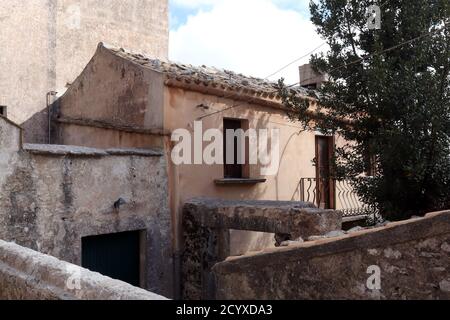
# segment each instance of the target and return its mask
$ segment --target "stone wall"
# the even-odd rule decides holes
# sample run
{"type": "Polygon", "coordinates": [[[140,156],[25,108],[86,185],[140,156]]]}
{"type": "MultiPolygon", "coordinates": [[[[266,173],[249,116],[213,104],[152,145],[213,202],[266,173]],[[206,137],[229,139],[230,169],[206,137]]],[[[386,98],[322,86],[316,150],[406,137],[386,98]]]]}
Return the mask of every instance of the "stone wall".
{"type": "Polygon", "coordinates": [[[23,125],[25,129],[25,138],[27,142],[40,143],[47,143],[47,128],[48,120],[46,108],[46,94],[51,91],[57,91],[59,95],[65,91],[68,83],[73,82],[89,61],[95,51],[97,44],[102,41],[120,46],[132,48],[162,58],[168,58],[168,0],[9,0],[0,2],[0,42],[2,46],[0,58],[0,105],[8,105],[8,115],[14,121],[23,125]]]}
{"type": "Polygon", "coordinates": [[[429,214],[425,217],[389,224],[384,227],[360,231],[334,239],[325,239],[298,244],[285,248],[275,249],[252,255],[230,259],[214,266],[213,271],[215,275],[216,299],[450,299],[450,211],[429,214]]]}
{"type": "Polygon", "coordinates": [[[79,299],[88,300],[165,300],[165,298],[123,282],[109,278],[55,258],[17,245],[0,240],[0,300],[75,300],[79,299]]]}
{"type": "Polygon", "coordinates": [[[0,119],[0,168],[0,240],[13,241],[21,245],[75,264],[81,265],[81,238],[90,236],[130,231],[146,231],[145,270],[147,275],[144,280],[143,287],[167,296],[172,296],[173,287],[171,218],[169,207],[166,159],[159,150],[112,149],[108,150],[67,146],[29,145],[20,146],[20,129],[12,125],[4,119],[0,119]],[[121,197],[126,203],[117,210],[114,205],[121,197]]]}
{"type": "Polygon", "coordinates": [[[184,206],[183,215],[184,248],[182,260],[182,290],[183,298],[196,300],[213,298],[215,289],[211,269],[214,265],[230,256],[230,229],[237,230],[256,231],[276,234],[286,239],[296,239],[300,237],[308,237],[314,235],[323,235],[329,232],[341,229],[342,223],[342,215],[336,211],[316,209],[312,204],[299,202],[279,201],[236,201],[205,198],[191,199],[184,206]]]}

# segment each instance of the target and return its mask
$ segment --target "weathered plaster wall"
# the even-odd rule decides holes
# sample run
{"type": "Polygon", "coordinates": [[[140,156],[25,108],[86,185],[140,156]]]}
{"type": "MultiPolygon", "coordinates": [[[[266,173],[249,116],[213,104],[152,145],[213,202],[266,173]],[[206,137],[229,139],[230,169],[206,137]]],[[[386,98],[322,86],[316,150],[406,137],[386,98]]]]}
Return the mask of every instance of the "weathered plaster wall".
{"type": "Polygon", "coordinates": [[[57,115],[62,118],[86,120],[92,124],[96,122],[104,123],[113,126],[132,129],[157,129],[162,130],[163,123],[162,114],[162,75],[137,65],[113,54],[108,50],[104,48],[104,44],[100,43],[94,56],[81,74],[60,101],[57,115]],[[152,90],[151,85],[159,83],[161,90],[152,90]]]}
{"type": "MultiPolygon", "coordinates": [[[[253,185],[216,185],[213,180],[223,178],[223,165],[187,165],[169,167],[171,207],[177,229],[181,223],[181,206],[189,199],[200,196],[239,200],[245,199],[299,201],[300,197],[300,179],[306,177],[315,177],[316,171],[312,163],[315,156],[315,133],[304,131],[300,124],[291,121],[284,110],[260,105],[256,103],[246,103],[212,95],[169,86],[163,75],[114,53],[100,44],[95,55],[84,71],[68,91],[58,102],[56,113],[59,118],[55,122],[57,126],[55,143],[70,144],[94,147],[129,147],[164,146],[166,154],[170,156],[174,143],[170,141],[170,134],[177,129],[187,129],[192,132],[195,120],[210,113],[224,111],[202,119],[203,131],[214,128],[223,129],[223,118],[234,118],[248,120],[250,129],[280,129],[280,168],[273,176],[266,176],[267,182],[253,185]],[[198,107],[207,105],[208,109],[198,107]],[[229,108],[237,103],[237,107],[229,108]]],[[[251,233],[240,231],[232,231],[233,252],[246,252],[272,245],[272,235],[251,233]]],[[[261,178],[261,165],[251,165],[249,175],[253,178],[261,178]]],[[[177,252],[181,250],[181,239],[176,239],[177,252]]],[[[337,139],[337,144],[342,145],[341,139],[337,139]]],[[[176,234],[181,235],[178,228],[176,234]]]]}
{"type": "Polygon", "coordinates": [[[0,145],[2,149],[0,154],[8,155],[6,154],[17,152],[21,148],[22,134],[22,129],[16,124],[4,117],[0,116],[0,145]]]}
{"type": "Polygon", "coordinates": [[[9,0],[0,2],[0,43],[2,43],[2,51],[0,57],[0,104],[8,106],[8,115],[16,122],[24,125],[26,142],[47,143],[47,135],[46,92],[57,91],[61,94],[65,91],[67,83],[73,82],[87,64],[95,51],[97,44],[102,41],[121,46],[133,48],[157,57],[168,58],[168,0],[49,0],[9,0]]]}
{"type": "Polygon", "coordinates": [[[217,264],[213,269],[216,277],[217,299],[450,299],[450,211],[429,214],[424,218],[389,224],[381,228],[362,231],[336,239],[313,241],[286,248],[268,250],[262,253],[236,258],[217,264]],[[370,266],[378,266],[381,271],[381,290],[371,290],[366,285],[370,275],[366,272],[370,266]]]}
{"type": "MultiPolygon", "coordinates": [[[[274,176],[266,176],[266,183],[251,185],[217,185],[213,180],[223,178],[223,165],[187,165],[175,166],[169,160],[168,167],[170,207],[174,226],[174,245],[175,259],[179,259],[183,247],[181,219],[181,207],[187,200],[200,196],[234,200],[254,199],[259,200],[300,200],[299,187],[300,179],[306,177],[314,177],[316,173],[312,161],[315,156],[315,133],[305,132],[299,124],[290,121],[283,109],[272,108],[254,103],[246,103],[191,90],[172,87],[169,80],[159,73],[118,55],[100,45],[96,54],[83,73],[59,101],[59,124],[58,143],[100,147],[140,147],[147,143],[163,147],[168,158],[175,143],[170,141],[170,134],[177,129],[187,129],[192,132],[194,120],[211,113],[215,115],[203,119],[203,130],[223,128],[223,118],[245,119],[249,121],[249,127],[253,129],[280,129],[280,168],[274,176]],[[146,133],[156,139],[142,140],[146,133]],[[127,138],[120,137],[120,132],[127,132],[127,138]]],[[[243,253],[273,245],[273,235],[265,233],[250,233],[245,231],[231,230],[232,252],[243,253]]],[[[253,165],[250,169],[250,177],[261,178],[260,165],[253,165]]]]}
{"type": "Polygon", "coordinates": [[[131,300],[165,300],[165,298],[142,289],[134,287],[126,283],[109,278],[47,255],[10,243],[0,240],[0,300],[7,300],[131,300]]]}
{"type": "MultiPolygon", "coordinates": [[[[103,150],[73,147],[45,146],[28,145],[22,150],[7,151],[0,144],[0,160],[2,169],[0,173],[0,239],[16,242],[21,245],[59,258],[72,263],[81,264],[81,237],[127,231],[143,230],[147,231],[146,254],[146,287],[170,297],[173,288],[172,279],[172,262],[171,223],[169,207],[166,162],[166,158],[157,152],[145,154],[128,150],[103,150]],[[128,202],[118,210],[114,209],[113,205],[120,197],[128,202]]],[[[13,127],[7,132],[2,132],[2,142],[7,137],[17,137],[18,128],[13,127]]],[[[8,145],[17,145],[19,141],[9,141],[8,145]]]]}
{"type": "Polygon", "coordinates": [[[142,133],[130,132],[119,130],[72,124],[65,124],[58,127],[58,137],[54,141],[59,144],[68,145],[78,145],[96,148],[110,148],[113,146],[117,148],[163,148],[164,145],[162,137],[158,135],[142,133]]]}
{"type": "MultiPolygon", "coordinates": [[[[188,200],[200,196],[234,200],[259,200],[300,201],[300,179],[307,177],[316,177],[316,170],[312,162],[315,157],[315,133],[303,130],[302,126],[298,123],[291,121],[283,110],[263,106],[253,103],[247,103],[172,87],[165,87],[164,125],[165,131],[172,132],[180,127],[193,132],[194,121],[209,114],[213,114],[202,119],[203,131],[214,128],[223,130],[223,118],[230,118],[249,120],[249,128],[258,129],[280,129],[280,163],[278,172],[272,176],[260,176],[261,165],[250,165],[250,177],[255,178],[266,178],[267,182],[253,185],[216,185],[214,180],[225,177],[223,165],[184,165],[176,166],[172,165],[170,177],[174,212],[178,215],[177,221],[181,221],[181,206],[188,200]],[[199,108],[200,103],[210,109],[199,108]],[[229,108],[234,105],[238,107],[229,108]]],[[[273,235],[260,233],[241,231],[231,231],[232,251],[238,253],[260,250],[265,247],[272,245],[273,235]]],[[[336,141],[336,145],[341,145],[345,142],[338,137],[336,141]]],[[[168,150],[173,147],[173,143],[167,145],[168,150]]]]}
{"type": "Polygon", "coordinates": [[[98,147],[162,147],[163,119],[162,103],[163,87],[162,75],[156,72],[142,68],[125,59],[119,58],[99,44],[98,48],[96,53],[84,70],[64,96],[60,98],[54,107],[53,114],[54,133],[52,143],[98,147]]]}
{"type": "MultiPolygon", "coordinates": [[[[183,128],[193,131],[193,122],[200,117],[221,110],[230,109],[202,119],[204,131],[212,128],[223,129],[223,118],[230,118],[249,120],[249,127],[255,129],[280,129],[280,167],[278,173],[273,176],[267,176],[267,183],[247,186],[216,186],[213,180],[223,178],[223,165],[181,165],[178,169],[180,178],[181,202],[197,196],[218,197],[231,200],[248,199],[290,201],[299,199],[298,187],[301,177],[315,177],[315,169],[310,161],[315,157],[315,144],[314,133],[303,131],[300,125],[289,120],[284,111],[217,97],[196,92],[191,92],[180,89],[166,87],[165,101],[165,129],[170,132],[179,128],[183,128]],[[209,107],[208,111],[196,106],[203,104],[209,107]],[[239,107],[228,109],[235,104],[239,104],[239,107]],[[204,179],[191,179],[194,177],[204,177],[204,179]]],[[[255,178],[261,177],[260,171],[261,165],[251,165],[250,170],[250,177],[255,178]]]]}

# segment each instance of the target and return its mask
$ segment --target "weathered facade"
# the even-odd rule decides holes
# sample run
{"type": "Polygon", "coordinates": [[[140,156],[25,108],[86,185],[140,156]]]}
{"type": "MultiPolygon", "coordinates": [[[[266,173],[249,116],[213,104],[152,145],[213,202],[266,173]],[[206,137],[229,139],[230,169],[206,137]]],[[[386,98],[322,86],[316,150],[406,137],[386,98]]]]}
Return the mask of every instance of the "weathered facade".
{"type": "MultiPolygon", "coordinates": [[[[167,166],[175,268],[175,280],[180,278],[180,263],[183,250],[182,227],[182,207],[190,198],[207,197],[232,200],[248,200],[295,201],[303,200],[301,194],[317,188],[310,186],[302,189],[301,178],[316,177],[318,172],[311,160],[318,156],[328,159],[335,144],[340,145],[344,143],[340,138],[304,131],[301,125],[290,120],[277,93],[276,84],[228,71],[205,67],[196,67],[167,62],[100,43],[96,53],[84,70],[64,95],[52,107],[52,142],[63,145],[76,145],[99,148],[163,148],[165,155],[170,158],[176,144],[172,139],[172,134],[181,128],[191,132],[201,123],[201,134],[209,129],[225,130],[225,121],[231,120],[241,123],[246,129],[279,129],[279,153],[273,158],[279,161],[279,167],[274,174],[262,175],[262,164],[251,164],[245,167],[245,172],[240,178],[232,179],[226,176],[224,165],[199,163],[175,165],[172,160],[167,162],[167,166]],[[323,140],[327,144],[324,148],[319,144],[323,140]]],[[[239,254],[274,246],[274,234],[232,229],[230,233],[230,254],[239,254]]],[[[338,208],[342,203],[331,204],[331,199],[337,196],[329,190],[327,203],[314,200],[321,208],[338,208]]],[[[302,88],[295,88],[298,94],[310,99],[312,111],[314,107],[314,99],[308,96],[314,93],[302,88]]],[[[180,287],[179,279],[176,288],[180,287]]]]}
{"type": "Polygon", "coordinates": [[[134,47],[153,56],[165,59],[168,54],[168,0],[8,0],[0,2],[0,42],[2,46],[0,57],[0,105],[8,107],[8,117],[25,128],[25,141],[35,143],[48,143],[48,129],[47,103],[54,100],[53,91],[61,95],[85,67],[96,48],[97,43],[101,41],[134,47]]]}
{"type": "MultiPolygon", "coordinates": [[[[0,41],[3,45],[0,57],[0,266],[0,298],[64,299],[68,298],[151,299],[159,297],[69,264],[106,272],[112,277],[168,297],[196,299],[214,298],[225,299],[366,299],[449,298],[449,212],[437,213],[424,218],[327,240],[320,237],[342,233],[342,214],[358,215],[361,204],[345,181],[332,181],[330,169],[335,147],[347,143],[339,137],[308,131],[289,118],[274,83],[224,70],[168,62],[168,0],[11,0],[0,2],[0,41]],[[222,134],[228,130],[278,130],[278,145],[270,145],[271,163],[244,164],[209,164],[193,156],[190,163],[176,164],[172,158],[179,129],[192,134],[192,151],[204,149],[208,142],[203,133],[215,129],[222,134]],[[383,290],[373,291],[365,288],[366,266],[381,267],[383,290]],[[72,268],[85,273],[82,292],[67,292],[66,282],[72,268]],[[268,174],[262,169],[275,163],[276,169],[268,174]],[[132,53],[118,46],[131,47],[142,53],[132,53]],[[275,242],[288,248],[274,249],[275,242]]],[[[315,90],[327,77],[316,73],[307,65],[300,68],[301,86],[290,89],[310,102],[310,112],[315,112],[315,90]]],[[[247,140],[241,146],[249,150],[247,140]]]]}
{"type": "Polygon", "coordinates": [[[141,232],[143,239],[139,249],[141,266],[139,278],[140,286],[170,297],[173,291],[172,272],[172,242],[167,173],[167,160],[160,149],[137,150],[133,149],[99,149],[65,146],[37,145],[21,145],[21,129],[4,118],[0,117],[0,208],[0,240],[13,241],[21,245],[56,257],[71,263],[82,265],[82,239],[86,237],[134,231],[141,232]]]}
{"type": "MultiPolygon", "coordinates": [[[[131,251],[139,258],[139,286],[169,297],[210,298],[212,293],[216,298],[364,298],[366,293],[360,290],[360,261],[386,263],[383,257],[372,258],[375,249],[397,256],[397,250],[405,259],[387,266],[387,272],[403,268],[422,254],[403,243],[416,247],[426,238],[433,242],[433,251],[424,253],[439,260],[430,262],[438,275],[429,284],[446,288],[448,271],[445,267],[446,240],[448,213],[405,227],[397,225],[379,233],[373,232],[328,243],[310,241],[301,248],[271,250],[275,245],[275,238],[289,240],[299,237],[320,236],[328,232],[341,232],[343,203],[338,201],[338,195],[350,193],[348,189],[341,189],[329,179],[330,162],[335,146],[345,143],[342,139],[304,130],[300,125],[289,119],[277,93],[276,84],[223,70],[170,63],[99,43],[93,58],[64,94],[51,107],[50,145],[23,144],[21,127],[0,116],[0,165],[6,169],[0,172],[0,239],[19,244],[79,265],[101,251],[101,246],[117,238],[98,238],[133,232],[135,244],[131,251]],[[172,155],[176,145],[174,133],[181,129],[195,136],[200,134],[200,149],[204,148],[203,133],[212,128],[224,133],[230,125],[237,129],[279,129],[279,155],[275,151],[271,160],[280,164],[273,174],[263,174],[262,164],[243,164],[238,171],[223,164],[209,164],[193,159],[191,164],[175,164],[172,155]],[[323,280],[335,287],[359,288],[346,296],[341,290],[335,295],[321,288],[323,280]],[[331,279],[331,269],[336,263],[340,273],[350,267],[356,277],[331,279]],[[222,261],[229,256],[244,255],[243,259],[222,261]],[[305,193],[313,195],[312,204],[304,200],[305,193]],[[199,197],[215,199],[210,202],[191,200],[199,197]],[[290,287],[297,279],[305,280],[295,288],[290,287]],[[286,273],[276,273],[283,261],[286,273]],[[249,257],[249,251],[267,250],[249,257]],[[360,252],[363,245],[369,246],[367,252],[360,252]],[[268,279],[277,279],[279,288],[268,279]],[[423,231],[431,224],[431,234],[423,231]],[[246,284],[243,291],[236,283],[246,284]],[[436,221],[445,222],[439,227],[436,221]]],[[[311,113],[315,106],[314,93],[300,87],[293,90],[311,102],[311,113]]],[[[386,298],[403,298],[395,293],[395,282],[392,276],[386,298]]],[[[130,259],[115,259],[119,269],[130,259]]],[[[445,293],[431,292],[431,298],[447,297],[445,293]]],[[[415,286],[405,294],[406,298],[414,297],[415,286]]],[[[420,282],[417,289],[427,286],[420,282]]]]}
{"type": "MultiPolygon", "coordinates": [[[[328,137],[317,133],[304,131],[300,124],[290,121],[276,93],[276,84],[218,69],[174,64],[148,58],[142,54],[137,54],[100,44],[94,57],[68,91],[56,104],[54,114],[54,143],[95,147],[163,147],[167,155],[171,154],[175,143],[171,141],[171,134],[178,129],[185,129],[193,132],[195,121],[201,119],[203,132],[212,128],[224,130],[224,119],[233,119],[244,122],[248,129],[279,129],[280,139],[279,169],[275,175],[261,176],[261,165],[248,165],[245,179],[231,180],[224,179],[224,166],[219,164],[211,165],[200,164],[176,166],[170,161],[169,169],[171,208],[175,228],[180,229],[182,204],[189,199],[201,196],[235,200],[243,199],[292,201],[301,199],[300,180],[305,177],[315,177],[317,173],[312,161],[317,151],[317,142],[322,138],[332,145],[345,143],[338,137],[328,137]]],[[[236,248],[236,253],[261,248],[260,243],[268,244],[267,237],[255,242],[253,236],[249,237],[247,233],[233,232],[241,241],[234,241],[242,248],[236,248]]],[[[299,88],[298,93],[307,96],[309,91],[299,88]]],[[[179,239],[177,247],[182,248],[179,239]]],[[[175,231],[179,238],[181,232],[175,231]]]]}

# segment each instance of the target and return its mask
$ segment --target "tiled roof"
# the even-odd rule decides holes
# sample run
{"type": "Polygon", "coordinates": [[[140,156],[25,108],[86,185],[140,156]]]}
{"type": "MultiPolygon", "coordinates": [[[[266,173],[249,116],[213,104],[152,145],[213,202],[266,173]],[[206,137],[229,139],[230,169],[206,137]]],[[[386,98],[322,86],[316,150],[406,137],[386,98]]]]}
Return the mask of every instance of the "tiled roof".
{"type": "MultiPolygon", "coordinates": [[[[277,95],[277,83],[262,79],[243,75],[232,71],[215,68],[214,67],[200,66],[164,61],[147,56],[141,53],[134,53],[122,48],[116,48],[104,44],[100,44],[105,48],[116,55],[124,58],[145,67],[165,74],[168,80],[183,82],[187,84],[197,85],[230,91],[238,91],[243,92],[249,95],[261,95],[265,98],[274,99],[277,95]]],[[[294,87],[293,90],[300,95],[305,96],[314,96],[314,93],[310,90],[305,89],[301,87],[294,87]]]]}

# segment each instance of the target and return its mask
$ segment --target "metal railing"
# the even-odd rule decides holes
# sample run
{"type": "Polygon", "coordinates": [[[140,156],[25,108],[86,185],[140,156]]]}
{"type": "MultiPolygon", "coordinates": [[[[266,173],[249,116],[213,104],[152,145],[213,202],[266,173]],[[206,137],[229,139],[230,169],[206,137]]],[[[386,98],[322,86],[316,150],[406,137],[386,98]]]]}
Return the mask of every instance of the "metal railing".
{"type": "Polygon", "coordinates": [[[320,208],[327,209],[334,209],[342,211],[344,217],[361,216],[370,214],[371,212],[370,208],[360,200],[358,196],[352,187],[349,181],[345,180],[326,179],[326,178],[318,180],[317,178],[302,178],[299,187],[300,201],[312,202],[320,208]]]}

